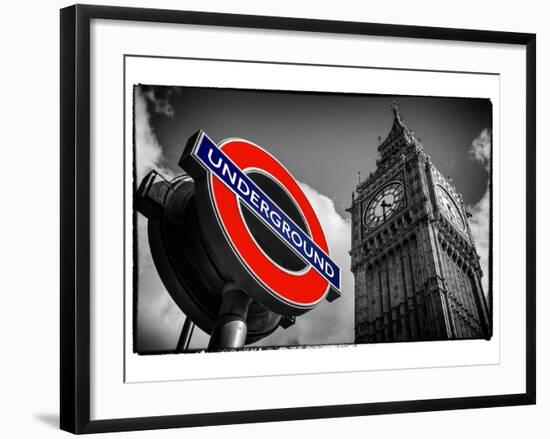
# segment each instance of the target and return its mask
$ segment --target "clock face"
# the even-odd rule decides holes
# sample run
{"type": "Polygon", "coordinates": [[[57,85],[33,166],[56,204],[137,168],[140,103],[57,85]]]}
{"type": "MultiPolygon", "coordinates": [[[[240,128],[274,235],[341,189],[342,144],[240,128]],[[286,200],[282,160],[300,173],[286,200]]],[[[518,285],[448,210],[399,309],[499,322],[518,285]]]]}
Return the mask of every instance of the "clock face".
{"type": "Polygon", "coordinates": [[[456,203],[448,192],[442,187],[438,185],[436,187],[436,191],[439,204],[443,213],[451,222],[454,225],[461,231],[465,231],[465,224],[464,220],[456,203]]]}
{"type": "Polygon", "coordinates": [[[379,191],[371,200],[368,205],[364,214],[364,222],[367,227],[374,228],[382,224],[395,214],[404,203],[404,189],[402,183],[394,182],[389,184],[379,191]]]}

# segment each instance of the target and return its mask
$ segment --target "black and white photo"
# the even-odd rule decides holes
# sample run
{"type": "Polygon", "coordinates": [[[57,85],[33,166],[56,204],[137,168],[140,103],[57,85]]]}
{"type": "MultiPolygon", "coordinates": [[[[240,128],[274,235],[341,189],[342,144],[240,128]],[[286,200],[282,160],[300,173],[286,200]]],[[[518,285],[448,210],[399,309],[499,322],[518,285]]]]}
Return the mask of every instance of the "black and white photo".
{"type": "MultiPolygon", "coordinates": [[[[186,174],[178,164],[185,142],[199,127],[218,140],[239,137],[258,143],[281,161],[297,179],[322,224],[331,253],[342,270],[342,297],[333,303],[326,302],[296,318],[292,324],[271,326],[269,333],[246,344],[248,348],[314,346],[318,345],[465,339],[490,339],[491,332],[491,168],[492,103],[489,99],[293,92],[139,85],[134,88],[135,189],[152,169],[168,181],[186,174]]],[[[135,214],[135,237],[134,320],[136,353],[199,352],[207,349],[210,334],[192,321],[176,302],[156,269],[149,247],[146,215],[135,214]]],[[[283,255],[289,265],[294,254],[283,255]]]]}

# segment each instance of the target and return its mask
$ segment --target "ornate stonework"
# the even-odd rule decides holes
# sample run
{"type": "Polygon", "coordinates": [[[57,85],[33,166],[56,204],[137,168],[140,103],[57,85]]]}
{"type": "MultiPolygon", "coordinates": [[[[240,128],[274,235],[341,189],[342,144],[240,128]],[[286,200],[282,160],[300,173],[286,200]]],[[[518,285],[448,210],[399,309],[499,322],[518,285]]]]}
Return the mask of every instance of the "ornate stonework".
{"type": "Polygon", "coordinates": [[[352,219],[351,269],[355,278],[355,343],[476,338],[490,338],[492,333],[488,306],[481,285],[482,273],[461,195],[457,192],[450,179],[443,177],[412,132],[404,124],[396,103],[391,107],[395,118],[390,132],[378,148],[379,155],[376,170],[357,186],[349,209],[352,219]],[[404,194],[395,188],[402,184],[404,194]]]}

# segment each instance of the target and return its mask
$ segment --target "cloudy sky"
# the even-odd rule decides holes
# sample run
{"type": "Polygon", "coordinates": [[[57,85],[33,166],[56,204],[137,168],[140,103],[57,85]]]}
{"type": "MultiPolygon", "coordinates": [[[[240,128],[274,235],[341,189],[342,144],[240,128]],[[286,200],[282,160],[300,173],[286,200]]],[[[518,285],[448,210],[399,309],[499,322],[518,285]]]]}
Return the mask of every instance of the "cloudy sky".
{"type": "MultiPolygon", "coordinates": [[[[442,173],[451,177],[473,215],[470,223],[482,261],[482,268],[487,274],[489,210],[489,181],[492,107],[488,100],[473,99],[314,93],[298,93],[174,87],[142,86],[135,86],[134,105],[137,182],[152,168],[169,178],[181,173],[177,163],[187,139],[198,129],[204,129],[215,142],[230,137],[241,137],[260,145],[277,157],[300,183],[320,219],[327,238],[331,255],[342,269],[342,297],[333,303],[326,302],[298,319],[296,324],[285,330],[279,329],[255,345],[320,344],[352,343],[354,318],[353,276],[349,270],[350,220],[347,212],[359,173],[364,176],[375,169],[378,144],[388,133],[394,118],[389,108],[394,100],[398,102],[405,123],[423,143],[425,150],[442,173]]],[[[137,351],[172,350],[177,342],[184,317],[164,288],[152,263],[145,232],[146,220],[138,213],[138,274],[137,351]]],[[[208,336],[196,328],[190,348],[205,348],[208,342],[208,336]]],[[[487,275],[483,283],[487,288],[487,275]]]]}

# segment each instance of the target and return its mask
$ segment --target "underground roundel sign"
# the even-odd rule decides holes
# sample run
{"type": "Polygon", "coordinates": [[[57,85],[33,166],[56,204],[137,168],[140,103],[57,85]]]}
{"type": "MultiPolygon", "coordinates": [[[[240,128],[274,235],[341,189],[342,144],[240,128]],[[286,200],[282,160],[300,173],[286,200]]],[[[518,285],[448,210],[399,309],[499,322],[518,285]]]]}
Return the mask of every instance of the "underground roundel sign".
{"type": "Polygon", "coordinates": [[[195,199],[202,236],[211,256],[224,271],[222,276],[237,283],[254,300],[276,312],[286,315],[297,315],[305,312],[316,306],[324,299],[331,301],[340,296],[340,269],[330,257],[326,239],[320,223],[309,201],[297,182],[279,161],[261,147],[242,139],[228,139],[217,145],[201,130],[189,139],[179,165],[192,176],[195,182],[195,199]]]}

